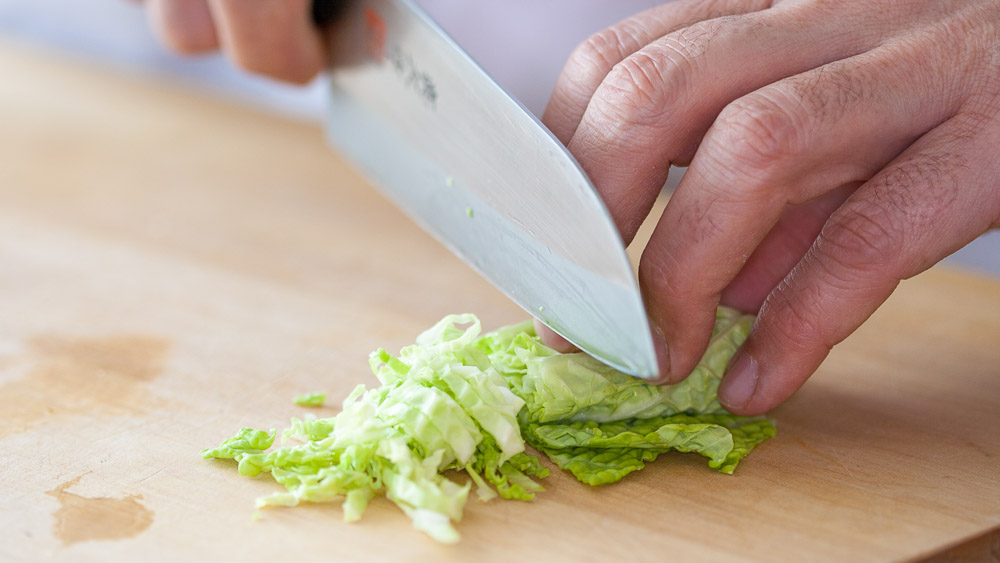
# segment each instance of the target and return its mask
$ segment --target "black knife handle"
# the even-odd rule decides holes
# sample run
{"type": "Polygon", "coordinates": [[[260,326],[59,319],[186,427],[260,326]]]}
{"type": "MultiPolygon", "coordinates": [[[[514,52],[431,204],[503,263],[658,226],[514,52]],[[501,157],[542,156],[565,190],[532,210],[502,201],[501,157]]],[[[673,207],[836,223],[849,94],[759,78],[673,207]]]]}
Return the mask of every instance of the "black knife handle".
{"type": "Polygon", "coordinates": [[[347,5],[349,0],[313,0],[311,8],[312,21],[319,27],[324,27],[337,19],[343,12],[347,5]]]}

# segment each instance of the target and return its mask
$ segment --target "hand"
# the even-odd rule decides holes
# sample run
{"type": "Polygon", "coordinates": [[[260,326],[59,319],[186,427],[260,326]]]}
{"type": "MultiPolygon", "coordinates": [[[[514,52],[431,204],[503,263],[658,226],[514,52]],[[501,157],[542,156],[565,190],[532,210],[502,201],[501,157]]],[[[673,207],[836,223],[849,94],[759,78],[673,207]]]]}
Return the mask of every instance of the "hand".
{"type": "Polygon", "coordinates": [[[594,180],[626,242],[632,239],[664,183],[669,164],[690,165],[642,254],[639,277],[655,331],[666,342],[660,359],[663,382],[678,382],[689,374],[706,348],[718,303],[759,313],[751,336],[739,352],[719,390],[720,402],[735,414],[757,414],[773,408],[794,393],[817,368],[833,346],[847,337],[889,297],[900,280],[916,275],[1000,222],[1000,1],[977,0],[681,0],[642,13],[590,38],[575,51],[562,74],[543,119],[594,180]]]}
{"type": "Polygon", "coordinates": [[[145,0],[148,16],[162,43],[178,53],[189,54],[213,52],[221,48],[234,64],[248,71],[269,76],[284,81],[302,84],[312,79],[323,66],[325,52],[321,35],[313,25],[311,17],[311,2],[306,0],[154,0],[145,0]]]}

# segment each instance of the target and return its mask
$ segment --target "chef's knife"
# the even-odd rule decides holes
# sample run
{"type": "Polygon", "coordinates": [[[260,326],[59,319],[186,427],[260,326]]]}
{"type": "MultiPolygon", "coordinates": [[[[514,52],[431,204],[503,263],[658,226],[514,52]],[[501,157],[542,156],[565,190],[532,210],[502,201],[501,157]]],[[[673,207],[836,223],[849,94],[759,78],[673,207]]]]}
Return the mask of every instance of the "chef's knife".
{"type": "Polygon", "coordinates": [[[332,144],[415,220],[531,314],[584,351],[618,369],[646,379],[659,374],[647,316],[622,240],[595,188],[563,145],[529,112],[497,83],[411,0],[356,0],[335,6],[314,4],[314,17],[335,20],[327,25],[331,54],[327,134],[332,144]]]}

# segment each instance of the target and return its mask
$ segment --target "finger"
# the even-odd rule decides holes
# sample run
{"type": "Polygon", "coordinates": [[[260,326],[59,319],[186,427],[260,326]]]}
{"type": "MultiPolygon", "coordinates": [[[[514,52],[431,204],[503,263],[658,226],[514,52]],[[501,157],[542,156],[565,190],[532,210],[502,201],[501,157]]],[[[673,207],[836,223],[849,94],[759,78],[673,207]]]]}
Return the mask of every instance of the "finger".
{"type": "Polygon", "coordinates": [[[709,126],[728,103],[759,88],[782,79],[865,50],[874,39],[868,28],[847,29],[821,18],[791,17],[789,10],[774,9],[705,21],[660,38],[617,65],[598,88],[568,146],[601,194],[626,243],[631,240],[665,181],[669,165],[688,162],[709,126]]]}
{"type": "Polygon", "coordinates": [[[549,328],[540,321],[534,320],[534,326],[536,333],[545,345],[561,353],[571,353],[579,350],[570,342],[554,331],[549,328]]]}
{"type": "Polygon", "coordinates": [[[783,212],[775,225],[756,248],[735,278],[722,292],[720,304],[746,312],[757,312],[766,297],[800,260],[811,246],[831,214],[859,187],[860,183],[851,183],[831,191],[805,203],[788,206],[783,212]]]}
{"type": "Polygon", "coordinates": [[[320,34],[313,24],[311,18],[311,2],[307,0],[257,0],[251,3],[244,0],[209,0],[209,6],[217,25],[221,44],[232,61],[245,70],[293,83],[305,83],[314,77],[322,67],[324,62],[323,42],[320,34]]]}
{"type": "Polygon", "coordinates": [[[152,27],[162,43],[174,52],[185,54],[196,54],[218,50],[218,42],[213,21],[206,0],[147,0],[147,11],[152,27]]]}
{"type": "Polygon", "coordinates": [[[940,37],[929,33],[905,42],[889,43],[863,54],[823,66],[767,86],[727,106],[706,135],[695,158],[670,201],[645,250],[640,267],[640,281],[646,292],[653,321],[660,324],[669,345],[671,379],[683,378],[693,369],[708,341],[720,296],[774,225],[785,206],[814,199],[832,187],[868,179],[920,135],[955,114],[962,101],[962,93],[952,86],[958,61],[944,54],[919,60],[940,37]]]}
{"type": "Polygon", "coordinates": [[[979,115],[961,115],[928,133],[851,197],[833,216],[803,260],[766,300],[752,332],[719,389],[719,399],[726,408],[739,415],[766,412],[790,396],[814,372],[833,346],[846,338],[886,300],[901,280],[916,275],[1000,222],[1000,165],[993,152],[1000,140],[1000,131],[994,109],[990,123],[979,115]]]}
{"type": "Polygon", "coordinates": [[[678,0],[646,10],[590,37],[574,50],[560,76],[541,119],[565,145],[569,142],[579,123],[592,96],[614,66],[655,40],[676,30],[710,19],[762,10],[770,6],[772,0],[678,0]]]}

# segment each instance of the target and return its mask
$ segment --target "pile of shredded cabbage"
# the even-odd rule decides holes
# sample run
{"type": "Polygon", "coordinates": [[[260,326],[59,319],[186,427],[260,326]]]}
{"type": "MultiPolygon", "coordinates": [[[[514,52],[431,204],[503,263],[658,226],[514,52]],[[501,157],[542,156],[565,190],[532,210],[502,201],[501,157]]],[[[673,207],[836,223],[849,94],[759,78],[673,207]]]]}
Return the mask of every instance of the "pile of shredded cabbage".
{"type": "Polygon", "coordinates": [[[251,477],[266,471],[287,490],[257,499],[258,508],[343,499],[344,520],[357,521],[374,495],[384,494],[411,518],[415,527],[441,542],[452,543],[460,538],[452,523],[459,521],[473,483],[480,501],[495,498],[531,500],[542,488],[535,479],[549,475],[537,458],[525,452],[526,442],[589,485],[611,484],[667,451],[696,452],[708,458],[710,467],[729,474],[756,445],[775,434],[774,424],[767,419],[739,417],[726,413],[716,400],[716,390],[729,360],[746,337],[754,318],[720,307],[710,346],[695,371],[682,384],[655,387],[616,371],[582,354],[560,354],[543,345],[528,322],[480,336],[481,324],[473,314],[447,316],[394,357],[382,348],[370,354],[370,366],[382,385],[371,390],[360,384],[344,401],[342,411],[334,417],[293,419],[282,440],[296,443],[272,449],[277,432],[245,428],[217,448],[202,451],[203,458],[236,459],[240,473],[251,477]],[[463,486],[441,475],[448,470],[465,471],[472,480],[463,486]]]}

